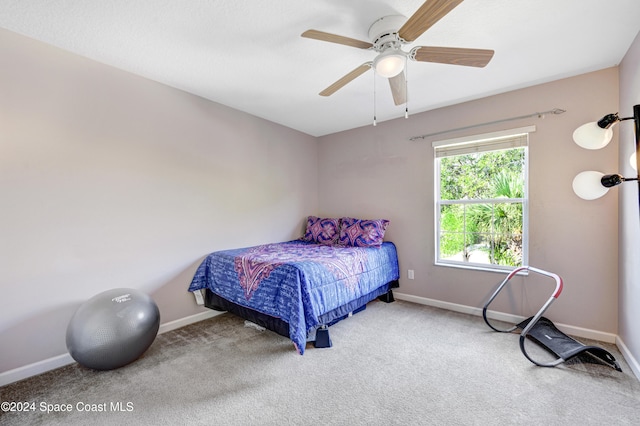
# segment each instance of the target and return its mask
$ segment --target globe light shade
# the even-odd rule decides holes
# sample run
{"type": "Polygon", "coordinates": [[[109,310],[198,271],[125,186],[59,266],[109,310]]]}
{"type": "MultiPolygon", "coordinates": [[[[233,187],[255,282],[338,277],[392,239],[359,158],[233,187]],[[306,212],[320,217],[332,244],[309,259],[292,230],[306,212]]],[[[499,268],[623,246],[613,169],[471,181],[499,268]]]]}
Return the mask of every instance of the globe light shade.
{"type": "Polygon", "coordinates": [[[578,127],[573,134],[573,138],[575,143],[583,148],[588,149],[595,150],[603,148],[611,141],[613,134],[612,128],[602,128],[595,122],[590,122],[578,127]]]}
{"type": "Polygon", "coordinates": [[[394,77],[402,72],[404,68],[406,60],[401,51],[390,49],[379,54],[374,60],[373,66],[377,74],[385,78],[389,78],[394,77]]]}
{"type": "Polygon", "coordinates": [[[608,192],[609,188],[603,186],[601,180],[604,175],[603,173],[595,171],[585,171],[578,174],[574,179],[572,185],[574,191],[577,196],[585,200],[594,200],[603,196],[608,192]]]}

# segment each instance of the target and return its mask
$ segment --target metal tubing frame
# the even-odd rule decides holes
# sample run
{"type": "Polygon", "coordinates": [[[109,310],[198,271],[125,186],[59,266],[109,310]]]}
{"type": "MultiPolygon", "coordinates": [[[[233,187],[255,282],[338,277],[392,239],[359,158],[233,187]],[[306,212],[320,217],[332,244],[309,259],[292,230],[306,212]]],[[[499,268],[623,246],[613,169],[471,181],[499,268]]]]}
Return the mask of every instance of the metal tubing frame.
{"type": "Polygon", "coordinates": [[[488,326],[494,330],[500,332],[511,332],[518,328],[517,325],[505,330],[498,329],[489,323],[486,313],[489,305],[497,296],[509,281],[518,273],[525,270],[546,276],[555,280],[556,284],[555,290],[551,296],[542,307],[532,318],[520,334],[520,346],[521,350],[527,359],[536,365],[546,367],[553,367],[565,361],[561,357],[556,360],[549,363],[541,363],[534,360],[528,355],[524,346],[526,336],[550,306],[559,296],[563,289],[563,279],[556,274],[530,266],[522,266],[511,271],[498,287],[488,300],[483,308],[483,317],[488,326]]]}

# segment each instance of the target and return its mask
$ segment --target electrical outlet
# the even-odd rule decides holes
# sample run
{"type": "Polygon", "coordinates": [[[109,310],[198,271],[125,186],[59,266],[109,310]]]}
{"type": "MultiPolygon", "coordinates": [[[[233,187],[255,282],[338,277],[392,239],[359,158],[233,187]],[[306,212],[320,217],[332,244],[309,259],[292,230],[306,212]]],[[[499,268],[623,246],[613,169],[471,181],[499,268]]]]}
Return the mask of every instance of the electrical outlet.
{"type": "Polygon", "coordinates": [[[414,270],[409,269],[408,272],[408,279],[413,280],[414,278],[414,270]]]}

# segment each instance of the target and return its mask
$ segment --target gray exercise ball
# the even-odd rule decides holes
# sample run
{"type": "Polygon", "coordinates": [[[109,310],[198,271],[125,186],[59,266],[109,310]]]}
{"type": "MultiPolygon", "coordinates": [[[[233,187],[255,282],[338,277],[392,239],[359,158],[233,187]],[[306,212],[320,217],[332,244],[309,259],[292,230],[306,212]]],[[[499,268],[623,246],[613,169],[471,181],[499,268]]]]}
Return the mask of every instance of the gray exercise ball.
{"type": "Polygon", "coordinates": [[[70,320],[66,334],[66,345],[71,356],[81,365],[98,370],[109,370],[121,367],[136,360],[147,350],[154,340],[158,332],[160,320],[159,309],[151,297],[135,289],[119,288],[106,291],[91,298],[81,305],[70,320]]]}

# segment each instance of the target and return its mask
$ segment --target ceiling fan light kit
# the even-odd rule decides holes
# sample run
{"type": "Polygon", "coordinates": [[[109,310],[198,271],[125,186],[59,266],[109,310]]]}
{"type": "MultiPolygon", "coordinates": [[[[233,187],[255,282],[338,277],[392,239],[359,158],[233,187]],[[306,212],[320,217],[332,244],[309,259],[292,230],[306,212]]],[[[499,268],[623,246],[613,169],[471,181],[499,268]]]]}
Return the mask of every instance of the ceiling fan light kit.
{"type": "Polygon", "coordinates": [[[382,77],[387,78],[395,77],[404,70],[406,59],[406,54],[400,50],[392,49],[388,49],[376,57],[372,63],[376,73],[382,77]]]}
{"type": "Polygon", "coordinates": [[[408,53],[402,50],[403,45],[410,44],[462,2],[464,0],[426,0],[414,14],[408,19],[401,15],[392,15],[383,17],[375,21],[369,28],[368,35],[371,43],[313,29],[303,32],[302,37],[335,43],[378,52],[373,61],[364,64],[350,72],[322,91],[320,95],[329,96],[371,68],[380,76],[388,79],[395,105],[406,104],[406,77],[404,71],[408,60],[476,67],[485,67],[494,55],[494,50],[447,47],[419,46],[413,47],[408,53]]]}
{"type": "Polygon", "coordinates": [[[398,28],[406,21],[406,17],[399,15],[391,15],[379,19],[370,26],[368,34],[369,38],[372,42],[372,49],[379,53],[373,62],[373,67],[376,73],[382,77],[387,78],[395,77],[403,71],[405,67],[407,54],[401,50],[402,42],[398,35],[398,28]]]}

